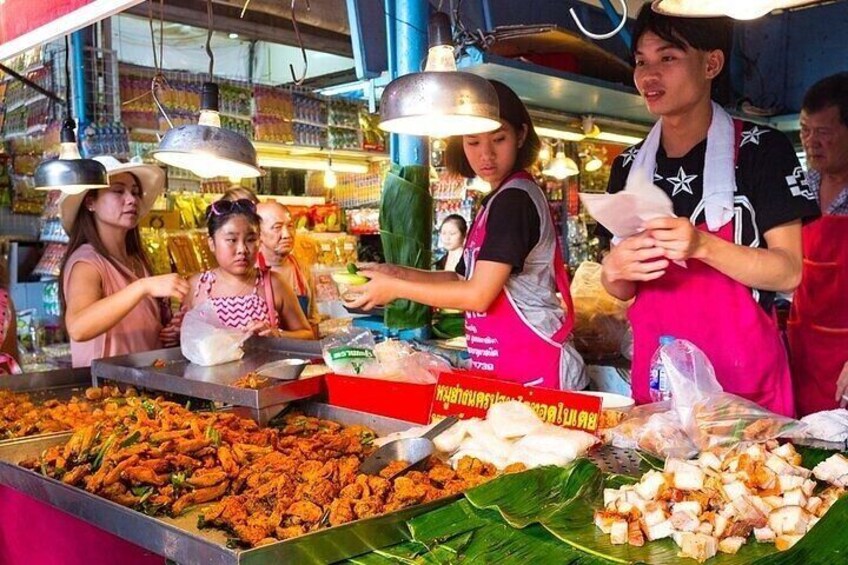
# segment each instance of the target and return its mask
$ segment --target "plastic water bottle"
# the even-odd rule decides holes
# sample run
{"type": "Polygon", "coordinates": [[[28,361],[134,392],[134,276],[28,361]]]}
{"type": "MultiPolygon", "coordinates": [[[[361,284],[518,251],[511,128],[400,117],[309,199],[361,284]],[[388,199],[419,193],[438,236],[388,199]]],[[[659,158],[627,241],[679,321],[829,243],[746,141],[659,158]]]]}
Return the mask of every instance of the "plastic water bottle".
{"type": "Polygon", "coordinates": [[[666,335],[660,337],[659,341],[659,345],[652,357],[650,366],[649,379],[649,394],[652,402],[659,402],[667,400],[671,398],[671,392],[667,376],[666,370],[662,362],[660,353],[663,346],[670,344],[675,341],[674,337],[666,335]]]}

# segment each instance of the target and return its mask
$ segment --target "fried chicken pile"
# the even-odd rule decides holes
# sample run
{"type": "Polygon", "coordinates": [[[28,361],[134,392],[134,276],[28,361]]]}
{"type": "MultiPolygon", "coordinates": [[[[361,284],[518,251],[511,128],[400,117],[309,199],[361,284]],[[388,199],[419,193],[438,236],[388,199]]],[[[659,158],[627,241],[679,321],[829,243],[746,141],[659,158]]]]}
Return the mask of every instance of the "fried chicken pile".
{"type": "Polygon", "coordinates": [[[52,399],[39,403],[26,393],[17,393],[0,389],[0,440],[10,439],[55,432],[69,431],[79,426],[90,425],[104,418],[117,414],[128,398],[137,397],[138,393],[131,386],[122,393],[117,387],[105,385],[101,387],[91,387],[86,390],[83,397],[73,396],[68,402],[52,399]]]}
{"type": "Polygon", "coordinates": [[[374,432],[362,426],[349,426],[296,414],[284,417],[281,427],[260,428],[254,421],[226,412],[194,413],[173,402],[130,397],[117,412],[78,429],[65,444],[49,448],[38,458],[22,461],[20,465],[118,503],[152,515],[180,515],[193,505],[216,502],[202,510],[201,525],[221,527],[234,534],[243,545],[254,546],[292,537],[322,528],[390,512],[457,493],[495,477],[495,467],[470,458],[462,461],[456,471],[436,460],[428,461],[422,470],[409,472],[391,479],[403,463],[395,462],[378,477],[359,474],[360,463],[373,451],[374,432]]]}
{"type": "Polygon", "coordinates": [[[359,474],[360,461],[374,450],[369,444],[375,435],[369,429],[357,426],[344,427],[334,422],[298,415],[287,417],[274,449],[251,453],[241,460],[241,469],[232,486],[232,494],[203,510],[201,523],[224,527],[246,545],[255,546],[301,535],[322,528],[387,513],[457,493],[494,477],[496,473],[494,466],[470,459],[463,460],[456,471],[432,458],[421,471],[412,471],[390,480],[406,464],[395,461],[378,476],[359,474]]]}

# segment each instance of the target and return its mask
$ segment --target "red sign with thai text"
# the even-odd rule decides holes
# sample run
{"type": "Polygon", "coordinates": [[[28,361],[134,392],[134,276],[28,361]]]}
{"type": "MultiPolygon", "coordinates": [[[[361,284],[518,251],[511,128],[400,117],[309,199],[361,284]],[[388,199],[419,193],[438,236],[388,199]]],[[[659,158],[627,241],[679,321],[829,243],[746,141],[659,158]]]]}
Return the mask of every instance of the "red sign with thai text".
{"type": "Polygon", "coordinates": [[[435,391],[430,417],[456,416],[462,419],[467,419],[476,417],[485,418],[488,408],[496,403],[515,400],[528,404],[543,421],[552,424],[585,431],[591,433],[597,433],[600,422],[602,400],[599,397],[572,392],[535,387],[526,387],[521,385],[492,378],[472,376],[455,373],[442,373],[439,378],[435,391]]]}

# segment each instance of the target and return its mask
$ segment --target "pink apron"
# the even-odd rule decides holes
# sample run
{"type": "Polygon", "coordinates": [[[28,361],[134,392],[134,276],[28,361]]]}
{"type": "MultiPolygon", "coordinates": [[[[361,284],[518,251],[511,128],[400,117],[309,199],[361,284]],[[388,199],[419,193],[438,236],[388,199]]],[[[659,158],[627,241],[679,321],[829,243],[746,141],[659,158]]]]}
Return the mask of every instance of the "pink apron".
{"type": "MultiPolygon", "coordinates": [[[[650,360],[659,343],[660,336],[667,335],[688,340],[703,350],[713,364],[717,378],[725,391],[747,398],[776,413],[791,416],[794,412],[793,395],[787,356],[774,318],[767,315],[754,298],[749,288],[698,260],[688,260],[687,269],[671,263],[664,276],[656,280],[638,285],[635,301],[627,313],[633,327],[634,347],[631,375],[632,394],[638,404],[649,403],[648,381],[650,360]]],[[[733,220],[713,234],[727,241],[733,241],[734,224],[733,220]]],[[[706,225],[697,227],[706,231],[706,225]]]]}
{"type": "MultiPolygon", "coordinates": [[[[551,259],[557,287],[565,302],[567,310],[565,322],[553,336],[547,337],[531,325],[514,304],[504,287],[485,313],[467,312],[465,324],[469,355],[473,369],[494,373],[497,378],[522,384],[560,389],[560,361],[563,347],[573,327],[574,315],[567,274],[563,265],[560,246],[557,240],[555,256],[551,259]]],[[[476,219],[466,241],[465,252],[467,273],[471,273],[486,236],[488,215],[488,207],[484,207],[476,219]]],[[[519,172],[506,179],[502,185],[515,178],[533,179],[525,172],[519,172]]]]}
{"type": "Polygon", "coordinates": [[[819,411],[838,408],[839,401],[834,400],[837,380],[848,357],[848,256],[848,216],[825,215],[803,227],[804,262],[802,283],[795,292],[788,327],[789,342],[797,409],[800,416],[819,411]]]}

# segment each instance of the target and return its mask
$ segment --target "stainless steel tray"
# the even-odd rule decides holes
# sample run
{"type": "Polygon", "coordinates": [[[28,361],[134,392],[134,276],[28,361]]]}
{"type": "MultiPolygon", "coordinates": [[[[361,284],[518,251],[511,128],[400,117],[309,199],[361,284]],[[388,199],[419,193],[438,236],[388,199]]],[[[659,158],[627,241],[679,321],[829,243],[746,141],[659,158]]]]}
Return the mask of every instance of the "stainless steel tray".
{"type": "MultiPolygon", "coordinates": [[[[248,550],[226,548],[227,534],[220,529],[197,529],[197,516],[203,511],[201,506],[178,518],[154,518],[18,466],[18,461],[40,454],[44,449],[67,440],[68,433],[59,437],[29,439],[0,445],[0,482],[144,548],[182,564],[234,565],[239,564],[261,565],[283,563],[332,563],[404,541],[410,537],[405,522],[415,516],[457,500],[458,495],[381,516],[326,529],[303,536],[248,550]]],[[[362,424],[370,427],[381,435],[405,429],[416,424],[311,402],[298,405],[298,409],[307,414],[347,424],[362,424]]]]}
{"type": "Polygon", "coordinates": [[[133,384],[139,387],[213,401],[244,408],[241,412],[264,425],[290,402],[311,397],[322,392],[321,379],[303,378],[293,381],[282,381],[256,390],[231,386],[235,381],[266,363],[287,358],[312,359],[320,356],[320,342],[259,338],[253,338],[246,343],[244,356],[241,360],[221,365],[206,367],[193,364],[183,357],[179,348],[164,349],[97,360],[93,361],[91,369],[92,380],[95,384],[101,379],[133,384]],[[155,360],[165,361],[165,367],[158,368],[152,366],[155,360]]]}

